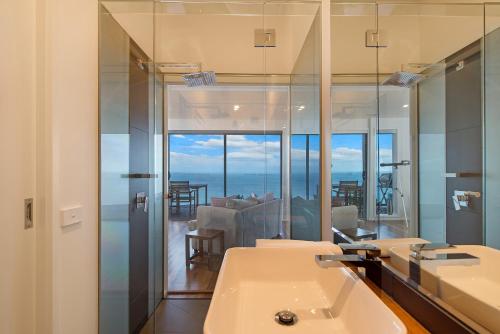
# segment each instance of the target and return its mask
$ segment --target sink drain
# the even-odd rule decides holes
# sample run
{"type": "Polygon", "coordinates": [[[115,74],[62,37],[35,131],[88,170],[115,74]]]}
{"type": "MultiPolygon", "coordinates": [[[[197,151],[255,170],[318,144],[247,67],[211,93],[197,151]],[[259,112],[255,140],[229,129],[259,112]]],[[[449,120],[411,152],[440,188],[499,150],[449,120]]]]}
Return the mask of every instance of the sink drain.
{"type": "Polygon", "coordinates": [[[297,323],[298,319],[296,315],[293,312],[286,310],[278,312],[275,315],[275,320],[278,324],[286,326],[291,326],[297,323]]]}

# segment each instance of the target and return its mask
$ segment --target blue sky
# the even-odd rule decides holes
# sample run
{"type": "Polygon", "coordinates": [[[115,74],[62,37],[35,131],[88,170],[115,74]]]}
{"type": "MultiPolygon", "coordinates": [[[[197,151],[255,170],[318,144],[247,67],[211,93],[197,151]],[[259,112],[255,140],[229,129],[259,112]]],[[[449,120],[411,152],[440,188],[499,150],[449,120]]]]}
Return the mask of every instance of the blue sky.
{"type": "MultiPolygon", "coordinates": [[[[209,173],[223,173],[223,165],[224,144],[222,135],[212,135],[172,134],[170,138],[170,147],[171,151],[170,166],[172,172],[209,173]]],[[[279,173],[280,165],[280,135],[227,135],[228,173],[279,173]]],[[[363,167],[362,161],[363,135],[359,134],[340,134],[332,136],[332,155],[334,172],[361,172],[363,167]]],[[[292,162],[301,163],[305,157],[306,135],[297,135],[292,137],[292,162]]],[[[381,157],[381,161],[392,161],[392,134],[383,134],[379,136],[381,157]]],[[[319,158],[319,135],[311,135],[310,140],[310,148],[311,168],[315,168],[319,158]]]]}

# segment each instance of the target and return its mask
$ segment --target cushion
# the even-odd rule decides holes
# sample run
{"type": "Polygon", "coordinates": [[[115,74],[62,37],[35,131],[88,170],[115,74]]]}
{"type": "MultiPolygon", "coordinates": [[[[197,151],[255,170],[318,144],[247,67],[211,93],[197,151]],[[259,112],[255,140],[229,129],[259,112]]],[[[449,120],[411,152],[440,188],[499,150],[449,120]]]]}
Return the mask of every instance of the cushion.
{"type": "Polygon", "coordinates": [[[225,197],[212,197],[211,200],[211,205],[214,207],[226,207],[227,203],[227,200],[236,198],[236,196],[234,194],[233,196],[225,197]]]}
{"type": "Polygon", "coordinates": [[[258,203],[259,202],[254,199],[228,199],[227,202],[226,207],[232,209],[238,210],[242,210],[249,207],[257,205],[258,203]]]}
{"type": "Polygon", "coordinates": [[[274,200],[274,194],[271,192],[269,192],[264,195],[265,196],[259,197],[256,199],[260,202],[259,203],[269,202],[273,200],[274,200]]]}
{"type": "Polygon", "coordinates": [[[332,207],[332,226],[340,230],[343,229],[358,228],[358,208],[354,205],[349,205],[351,206],[332,207]]]}

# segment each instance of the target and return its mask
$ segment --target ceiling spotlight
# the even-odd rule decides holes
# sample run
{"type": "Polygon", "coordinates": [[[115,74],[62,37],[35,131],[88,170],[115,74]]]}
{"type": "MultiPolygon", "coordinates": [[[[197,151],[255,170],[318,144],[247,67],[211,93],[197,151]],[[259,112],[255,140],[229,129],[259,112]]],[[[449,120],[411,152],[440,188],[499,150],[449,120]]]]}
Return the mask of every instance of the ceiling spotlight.
{"type": "Polygon", "coordinates": [[[238,105],[234,105],[233,108],[234,111],[238,111],[240,108],[240,106],[238,105]]]}
{"type": "Polygon", "coordinates": [[[302,111],[306,108],[305,107],[304,105],[300,105],[299,107],[298,105],[298,110],[301,111],[302,111]]]}
{"type": "Polygon", "coordinates": [[[408,108],[409,106],[410,105],[407,104],[403,105],[403,108],[408,108]]]}

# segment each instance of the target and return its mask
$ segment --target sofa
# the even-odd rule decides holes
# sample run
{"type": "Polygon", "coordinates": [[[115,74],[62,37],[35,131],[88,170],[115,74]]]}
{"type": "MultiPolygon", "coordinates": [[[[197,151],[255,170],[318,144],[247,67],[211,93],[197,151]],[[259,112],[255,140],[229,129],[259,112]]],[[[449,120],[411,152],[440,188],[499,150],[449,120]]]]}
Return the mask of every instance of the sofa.
{"type": "Polygon", "coordinates": [[[198,228],[204,228],[224,230],[224,240],[226,248],[235,247],[253,247],[256,243],[256,239],[269,239],[275,236],[280,232],[281,212],[282,199],[275,199],[240,209],[235,209],[226,207],[210,206],[198,206],[196,219],[198,228]]]}

